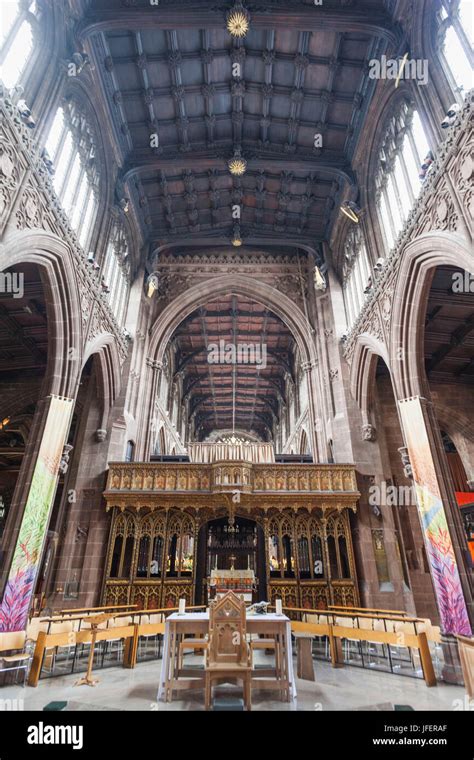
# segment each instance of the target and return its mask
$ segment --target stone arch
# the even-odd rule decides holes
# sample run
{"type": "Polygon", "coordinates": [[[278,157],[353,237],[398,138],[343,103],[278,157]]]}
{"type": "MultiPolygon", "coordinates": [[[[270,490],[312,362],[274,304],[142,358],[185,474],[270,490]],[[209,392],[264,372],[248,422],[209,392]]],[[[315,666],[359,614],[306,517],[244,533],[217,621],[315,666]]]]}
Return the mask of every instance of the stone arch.
{"type": "Polygon", "coordinates": [[[205,303],[226,293],[251,297],[274,312],[290,329],[300,349],[302,361],[316,361],[316,352],[314,344],[310,337],[310,327],[302,310],[282,292],[269,285],[256,282],[254,278],[244,275],[236,275],[232,273],[215,277],[204,283],[200,283],[190,288],[169,304],[159,316],[152,327],[149,352],[149,356],[158,361],[162,361],[166,348],[174,331],[187,316],[205,303]]]}
{"type": "Polygon", "coordinates": [[[95,356],[97,360],[97,376],[98,392],[101,405],[101,421],[98,429],[106,430],[109,414],[120,391],[121,379],[121,373],[119,355],[114,336],[110,333],[105,333],[98,336],[92,341],[87,344],[85,348],[81,371],[90,357],[95,356]]]}
{"type": "Polygon", "coordinates": [[[370,417],[373,404],[373,397],[377,364],[380,357],[384,361],[390,372],[390,363],[387,348],[380,340],[367,333],[362,333],[357,339],[352,360],[350,378],[350,386],[351,394],[357,403],[362,413],[362,425],[370,424],[370,417]]]}
{"type": "MultiPolygon", "coordinates": [[[[152,326],[149,348],[149,362],[158,367],[162,365],[166,349],[174,332],[186,317],[205,303],[225,294],[241,295],[253,298],[278,316],[292,333],[298,346],[303,366],[308,370],[308,400],[310,411],[310,420],[315,420],[318,416],[315,410],[316,398],[316,386],[313,377],[318,365],[316,346],[311,334],[311,327],[301,309],[283,293],[270,285],[260,283],[250,276],[231,273],[212,278],[207,281],[193,286],[187,290],[165,307],[152,326]]],[[[322,461],[326,461],[326,452],[324,444],[325,436],[324,431],[315,431],[315,425],[310,426],[310,444],[315,462],[320,456],[322,461]]],[[[151,407],[152,382],[148,386],[148,396],[145,413],[149,414],[151,407]]],[[[143,445],[142,456],[148,456],[149,441],[143,445]]]]}
{"type": "Polygon", "coordinates": [[[13,239],[0,246],[0,271],[25,263],[33,263],[38,266],[43,282],[47,312],[49,340],[47,367],[43,385],[43,395],[54,394],[70,398],[74,397],[80,369],[83,340],[82,332],[80,300],[74,261],[70,250],[66,243],[52,233],[41,230],[23,230],[16,233],[13,239]]]}
{"type": "Polygon", "coordinates": [[[439,265],[456,267],[469,272],[474,272],[474,259],[468,242],[458,234],[444,231],[425,233],[407,245],[403,252],[392,301],[393,305],[390,338],[390,362],[395,390],[399,399],[420,395],[429,397],[429,387],[423,364],[424,348],[424,322],[431,284],[436,269],[439,265]]]}

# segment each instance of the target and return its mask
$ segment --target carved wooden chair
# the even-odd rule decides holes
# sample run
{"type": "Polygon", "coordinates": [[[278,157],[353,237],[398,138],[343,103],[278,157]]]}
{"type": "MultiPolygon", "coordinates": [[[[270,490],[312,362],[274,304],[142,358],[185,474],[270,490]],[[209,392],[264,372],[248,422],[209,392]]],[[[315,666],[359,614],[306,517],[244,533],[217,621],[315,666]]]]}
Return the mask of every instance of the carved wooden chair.
{"type": "Polygon", "coordinates": [[[212,687],[215,682],[224,683],[239,681],[243,683],[244,702],[247,710],[251,710],[251,677],[252,673],[251,654],[246,638],[246,606],[244,600],[239,599],[237,595],[230,591],[214,602],[210,608],[209,642],[206,652],[205,707],[210,710],[212,694],[212,687]]]}

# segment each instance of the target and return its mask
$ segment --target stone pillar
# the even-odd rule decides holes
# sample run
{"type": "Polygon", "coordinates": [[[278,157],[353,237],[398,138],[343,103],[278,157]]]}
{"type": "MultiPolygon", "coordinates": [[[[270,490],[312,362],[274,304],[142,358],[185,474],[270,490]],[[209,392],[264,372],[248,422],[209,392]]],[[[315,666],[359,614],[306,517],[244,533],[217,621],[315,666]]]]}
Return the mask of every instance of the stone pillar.
{"type": "Polygon", "coordinates": [[[303,362],[302,367],[306,374],[306,378],[308,395],[310,444],[314,462],[319,463],[327,462],[327,451],[324,433],[324,422],[317,403],[317,399],[322,397],[318,386],[317,367],[316,362],[303,362]]]}
{"type": "Polygon", "coordinates": [[[456,503],[447,463],[443,454],[442,443],[431,403],[420,397],[399,400],[400,415],[413,478],[418,508],[432,580],[440,616],[443,644],[446,654],[446,663],[443,675],[446,681],[462,683],[462,676],[457,659],[454,634],[472,635],[472,626],[474,611],[471,581],[463,548],[459,510],[456,503]]]}
{"type": "Polygon", "coordinates": [[[155,405],[155,401],[158,391],[163,363],[150,358],[146,358],[146,373],[145,384],[143,390],[143,395],[144,401],[138,424],[137,457],[137,461],[148,461],[151,453],[151,444],[154,432],[154,422],[153,418],[155,405]]]}
{"type": "Polygon", "coordinates": [[[51,395],[43,405],[41,437],[37,447],[25,505],[0,609],[0,631],[17,631],[26,629],[29,610],[34,592],[48,526],[57,486],[59,472],[63,462],[63,454],[71,421],[74,404],[73,400],[51,395]]]}

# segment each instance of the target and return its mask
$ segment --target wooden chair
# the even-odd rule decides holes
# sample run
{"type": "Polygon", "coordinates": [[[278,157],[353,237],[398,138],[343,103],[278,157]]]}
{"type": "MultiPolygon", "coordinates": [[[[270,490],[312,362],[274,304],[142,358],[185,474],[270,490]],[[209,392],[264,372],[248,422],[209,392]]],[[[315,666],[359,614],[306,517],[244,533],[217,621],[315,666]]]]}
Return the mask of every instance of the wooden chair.
{"type": "Polygon", "coordinates": [[[209,643],[206,652],[205,675],[205,704],[207,711],[211,706],[212,688],[213,682],[218,681],[222,683],[237,681],[241,681],[243,685],[244,701],[247,710],[251,710],[251,680],[252,670],[250,649],[246,640],[246,606],[244,601],[240,599],[230,590],[210,607],[209,643]]]}
{"type": "Polygon", "coordinates": [[[466,636],[456,635],[459,651],[465,686],[467,694],[470,700],[474,700],[474,638],[464,637],[466,636]]]}
{"type": "Polygon", "coordinates": [[[10,632],[0,633],[0,673],[11,671],[15,671],[24,670],[24,677],[23,686],[25,686],[28,673],[31,656],[25,650],[26,634],[24,630],[17,632],[10,632]],[[14,654],[4,655],[1,652],[7,652],[10,651],[14,654]]]}
{"type": "Polygon", "coordinates": [[[193,651],[196,655],[196,652],[200,651],[204,654],[208,646],[208,640],[205,638],[194,637],[196,638],[185,638],[179,643],[178,664],[178,668],[180,671],[183,667],[184,653],[186,650],[193,651]]]}

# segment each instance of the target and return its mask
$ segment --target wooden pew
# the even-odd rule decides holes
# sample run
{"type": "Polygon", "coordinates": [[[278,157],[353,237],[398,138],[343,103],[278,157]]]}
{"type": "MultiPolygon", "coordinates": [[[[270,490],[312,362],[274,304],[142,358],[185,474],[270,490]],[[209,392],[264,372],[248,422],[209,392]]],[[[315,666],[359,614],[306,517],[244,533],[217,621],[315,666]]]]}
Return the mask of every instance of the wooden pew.
{"type": "MultiPolygon", "coordinates": [[[[426,633],[390,632],[348,627],[337,624],[306,623],[292,620],[291,627],[295,633],[304,633],[317,636],[329,636],[331,661],[333,667],[343,667],[342,644],[342,639],[347,638],[382,644],[390,644],[400,647],[413,648],[419,651],[424,677],[427,686],[435,686],[437,682],[430,653],[426,633]]],[[[319,610],[317,614],[325,614],[319,610]]]]}
{"type": "Polygon", "coordinates": [[[466,691],[470,700],[474,699],[474,638],[470,638],[460,635],[456,635],[460,657],[466,691]]]}
{"type": "MultiPolygon", "coordinates": [[[[92,630],[88,629],[83,630],[49,634],[43,631],[39,632],[36,644],[29,676],[28,683],[30,686],[37,687],[44,658],[45,651],[50,648],[87,643],[90,643],[92,639],[92,630]]],[[[125,639],[124,656],[124,667],[130,655],[130,648],[135,632],[134,625],[127,625],[101,629],[97,633],[96,641],[103,641],[121,638],[125,639]]]]}

